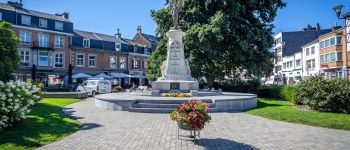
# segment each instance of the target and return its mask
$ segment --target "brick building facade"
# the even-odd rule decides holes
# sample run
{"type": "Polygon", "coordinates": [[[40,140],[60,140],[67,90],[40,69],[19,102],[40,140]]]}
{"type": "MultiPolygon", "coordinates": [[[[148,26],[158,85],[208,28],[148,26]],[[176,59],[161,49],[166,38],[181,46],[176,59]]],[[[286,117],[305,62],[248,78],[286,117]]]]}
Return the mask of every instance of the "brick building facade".
{"type": "Polygon", "coordinates": [[[32,79],[44,83],[49,86],[63,85],[67,83],[68,70],[70,63],[73,67],[73,74],[78,73],[85,73],[91,75],[103,74],[111,75],[118,73],[129,74],[129,79],[122,80],[124,84],[131,84],[131,82],[145,84],[147,80],[145,78],[147,61],[150,55],[155,49],[159,38],[141,33],[141,26],[138,27],[135,37],[131,39],[122,38],[120,33],[113,35],[108,35],[85,31],[77,30],[73,29],[73,24],[69,19],[69,13],[55,14],[44,13],[23,8],[23,4],[16,2],[9,2],[7,3],[0,3],[0,20],[8,22],[12,24],[12,30],[16,32],[20,40],[18,47],[18,52],[20,56],[21,64],[19,69],[16,74],[19,80],[23,80],[32,79]]]}

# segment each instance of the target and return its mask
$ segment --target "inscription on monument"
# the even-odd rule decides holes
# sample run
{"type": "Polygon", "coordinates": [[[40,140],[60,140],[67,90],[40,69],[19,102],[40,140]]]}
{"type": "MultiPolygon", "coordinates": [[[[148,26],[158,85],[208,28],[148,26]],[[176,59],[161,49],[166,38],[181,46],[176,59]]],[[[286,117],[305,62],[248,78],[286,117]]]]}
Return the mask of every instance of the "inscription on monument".
{"type": "Polygon", "coordinates": [[[169,47],[171,56],[170,57],[170,63],[171,61],[170,65],[172,65],[176,66],[180,65],[179,62],[180,61],[181,45],[179,41],[175,41],[171,42],[171,43],[169,47]]]}
{"type": "Polygon", "coordinates": [[[170,90],[180,90],[180,83],[170,83],[170,90]]]}

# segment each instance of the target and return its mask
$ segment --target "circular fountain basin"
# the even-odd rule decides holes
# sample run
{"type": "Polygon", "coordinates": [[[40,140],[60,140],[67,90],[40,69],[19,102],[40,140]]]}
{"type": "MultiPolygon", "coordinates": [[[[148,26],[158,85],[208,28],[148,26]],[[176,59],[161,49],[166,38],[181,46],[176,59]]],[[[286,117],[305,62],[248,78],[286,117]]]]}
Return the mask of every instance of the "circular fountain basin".
{"type": "Polygon", "coordinates": [[[95,105],[100,108],[109,110],[124,111],[138,112],[151,113],[168,113],[176,109],[178,104],[184,103],[189,100],[201,100],[209,104],[209,112],[221,112],[240,111],[249,109],[253,108],[257,106],[257,96],[254,94],[242,93],[238,93],[224,92],[220,94],[216,92],[204,91],[199,91],[198,94],[200,96],[192,97],[179,98],[173,97],[163,97],[151,96],[151,92],[136,92],[128,93],[130,92],[117,93],[103,94],[95,96],[95,105]]]}

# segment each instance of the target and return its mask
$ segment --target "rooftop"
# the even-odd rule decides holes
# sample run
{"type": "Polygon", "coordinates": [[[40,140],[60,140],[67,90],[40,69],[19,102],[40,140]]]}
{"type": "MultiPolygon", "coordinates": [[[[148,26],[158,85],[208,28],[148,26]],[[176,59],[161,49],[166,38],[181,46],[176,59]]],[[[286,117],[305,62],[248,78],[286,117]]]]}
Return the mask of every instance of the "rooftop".
{"type": "MultiPolygon", "coordinates": [[[[14,7],[14,5],[11,5],[7,3],[1,3],[0,1],[0,9],[2,9],[12,11],[16,11],[18,13],[27,15],[36,16],[42,18],[55,20],[65,22],[72,22],[69,19],[65,18],[63,14],[62,15],[56,14],[52,14],[41,12],[36,11],[23,8],[24,7],[14,7]]],[[[22,4],[15,2],[10,2],[8,3],[16,4],[22,6],[22,4]]]]}

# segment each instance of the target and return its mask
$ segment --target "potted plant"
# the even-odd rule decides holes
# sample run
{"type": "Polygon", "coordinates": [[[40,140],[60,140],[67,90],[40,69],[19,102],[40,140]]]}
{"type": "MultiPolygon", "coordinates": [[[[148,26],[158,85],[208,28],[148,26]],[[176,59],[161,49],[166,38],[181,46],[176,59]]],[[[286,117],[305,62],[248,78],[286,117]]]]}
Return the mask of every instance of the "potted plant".
{"type": "MultiPolygon", "coordinates": [[[[192,100],[178,105],[177,110],[174,110],[171,114],[171,120],[176,121],[180,129],[187,130],[194,131],[195,134],[197,130],[198,132],[203,129],[207,122],[208,123],[211,119],[211,118],[208,113],[208,104],[200,100],[192,100]]],[[[194,140],[196,137],[196,135],[194,135],[194,140]]]]}

